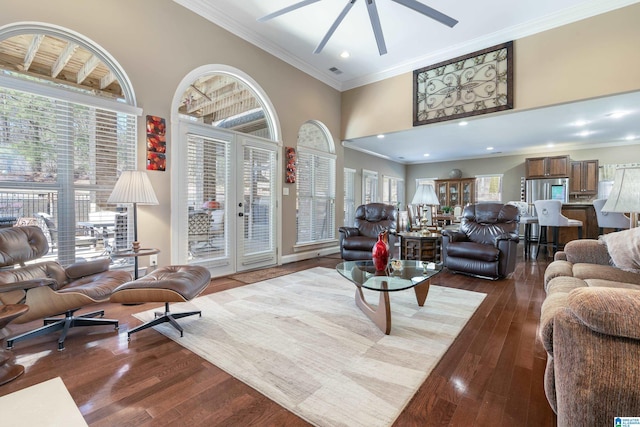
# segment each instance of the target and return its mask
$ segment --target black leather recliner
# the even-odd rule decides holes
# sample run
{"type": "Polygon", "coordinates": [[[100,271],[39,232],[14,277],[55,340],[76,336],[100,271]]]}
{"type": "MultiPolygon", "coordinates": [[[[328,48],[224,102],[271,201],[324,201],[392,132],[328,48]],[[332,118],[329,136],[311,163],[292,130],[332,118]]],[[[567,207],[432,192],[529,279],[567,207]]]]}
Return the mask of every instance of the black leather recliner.
{"type": "Polygon", "coordinates": [[[442,230],[442,258],[445,267],[452,271],[487,278],[494,280],[506,277],[515,270],[518,240],[519,212],[517,207],[500,203],[481,203],[465,207],[462,216],[459,230],[442,230]]]}
{"type": "Polygon", "coordinates": [[[389,231],[389,242],[390,254],[394,254],[398,213],[395,206],[381,203],[369,203],[371,204],[361,205],[356,209],[354,227],[339,227],[341,256],[345,260],[368,260],[372,259],[372,249],[378,238],[378,234],[385,229],[389,231]]]}

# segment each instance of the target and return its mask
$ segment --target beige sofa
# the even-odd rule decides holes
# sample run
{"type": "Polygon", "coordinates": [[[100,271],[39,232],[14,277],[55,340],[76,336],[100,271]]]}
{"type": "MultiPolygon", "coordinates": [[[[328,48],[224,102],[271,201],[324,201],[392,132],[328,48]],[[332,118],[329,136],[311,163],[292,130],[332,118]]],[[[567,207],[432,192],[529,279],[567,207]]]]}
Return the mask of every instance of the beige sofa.
{"type": "Polygon", "coordinates": [[[556,253],[554,260],[545,271],[545,288],[547,295],[542,305],[539,337],[547,353],[547,365],[545,375],[545,390],[549,403],[558,416],[558,426],[594,426],[613,425],[613,417],[640,416],[640,271],[625,271],[614,264],[605,241],[584,239],[570,242],[566,245],[563,252],[556,253]]]}

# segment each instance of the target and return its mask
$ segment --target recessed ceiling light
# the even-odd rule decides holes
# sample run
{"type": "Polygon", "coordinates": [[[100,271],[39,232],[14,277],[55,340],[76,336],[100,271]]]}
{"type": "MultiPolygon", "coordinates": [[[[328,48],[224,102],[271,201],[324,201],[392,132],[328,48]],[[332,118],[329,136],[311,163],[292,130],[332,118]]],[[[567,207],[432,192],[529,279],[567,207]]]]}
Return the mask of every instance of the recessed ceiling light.
{"type": "Polygon", "coordinates": [[[381,134],[378,134],[377,137],[378,139],[382,139],[385,138],[385,135],[381,134]]]}
{"type": "Polygon", "coordinates": [[[548,142],[546,146],[549,148],[551,148],[555,146],[556,145],[552,142],[548,142]]]}
{"type": "Polygon", "coordinates": [[[459,126],[467,126],[468,124],[469,123],[465,121],[461,121],[460,123],[459,121],[459,126]]]}
{"type": "Polygon", "coordinates": [[[490,147],[492,146],[488,147],[485,149],[488,151],[494,150],[494,147],[490,147]]]}
{"type": "Polygon", "coordinates": [[[578,135],[582,137],[584,137],[588,136],[593,132],[591,132],[587,130],[580,132],[578,135]]]}
{"type": "Polygon", "coordinates": [[[340,55],[340,57],[345,59],[350,57],[350,53],[347,51],[343,51],[340,55]]]}
{"type": "Polygon", "coordinates": [[[431,156],[430,155],[429,153],[426,153],[422,156],[427,157],[431,156]]]}
{"type": "Polygon", "coordinates": [[[636,139],[636,136],[634,135],[629,135],[625,137],[625,140],[630,141],[636,139]]]}
{"type": "Polygon", "coordinates": [[[572,123],[572,126],[581,127],[586,125],[590,123],[589,122],[585,120],[579,120],[572,123]]]}
{"type": "Polygon", "coordinates": [[[615,111],[606,115],[606,117],[615,119],[620,118],[630,113],[626,111],[615,111]]]}

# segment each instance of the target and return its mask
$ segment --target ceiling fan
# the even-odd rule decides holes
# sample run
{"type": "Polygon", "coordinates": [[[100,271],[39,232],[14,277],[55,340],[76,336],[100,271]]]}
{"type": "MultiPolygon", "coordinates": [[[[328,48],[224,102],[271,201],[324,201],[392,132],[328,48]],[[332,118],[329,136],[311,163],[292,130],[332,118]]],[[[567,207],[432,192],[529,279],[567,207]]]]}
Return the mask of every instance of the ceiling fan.
{"type": "MultiPolygon", "coordinates": [[[[391,0],[397,3],[422,14],[450,27],[456,26],[458,21],[438,11],[415,0],[391,0]]],[[[380,55],[385,55],[387,51],[376,5],[374,0],[365,0],[367,4],[367,8],[372,27],[380,55]]],[[[357,0],[348,0],[346,5],[329,29],[314,51],[315,54],[320,53],[349,11],[357,0]]],[[[317,2],[321,0],[304,0],[259,18],[258,22],[264,22],[300,8],[317,2]]]]}

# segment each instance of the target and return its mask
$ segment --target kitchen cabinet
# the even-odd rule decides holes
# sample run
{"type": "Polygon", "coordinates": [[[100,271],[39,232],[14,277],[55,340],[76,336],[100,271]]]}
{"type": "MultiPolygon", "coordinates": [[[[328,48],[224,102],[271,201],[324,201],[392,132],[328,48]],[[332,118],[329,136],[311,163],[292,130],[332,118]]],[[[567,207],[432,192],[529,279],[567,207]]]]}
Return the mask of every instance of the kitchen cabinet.
{"type": "Polygon", "coordinates": [[[598,160],[587,160],[583,161],[572,161],[570,168],[570,179],[569,183],[570,191],[570,195],[596,195],[598,191],[599,169],[599,164],[598,160]]]}
{"type": "Polygon", "coordinates": [[[446,206],[453,207],[457,205],[464,206],[475,202],[475,178],[464,178],[462,179],[438,180],[435,181],[435,190],[441,207],[446,206]]]}
{"type": "MultiPolygon", "coordinates": [[[[583,222],[583,229],[582,238],[593,239],[598,239],[598,231],[599,233],[595,210],[592,204],[584,204],[571,203],[567,204],[563,204],[561,212],[565,216],[571,219],[579,220],[583,222]]],[[[559,243],[563,245],[572,240],[578,239],[578,232],[577,227],[559,227],[559,243]]],[[[547,241],[552,241],[552,237],[551,230],[548,230],[547,241]]]]}
{"type": "Polygon", "coordinates": [[[570,167],[570,160],[568,155],[564,155],[560,156],[541,157],[533,158],[525,158],[525,173],[527,179],[546,178],[564,178],[569,177],[570,167]]]}

